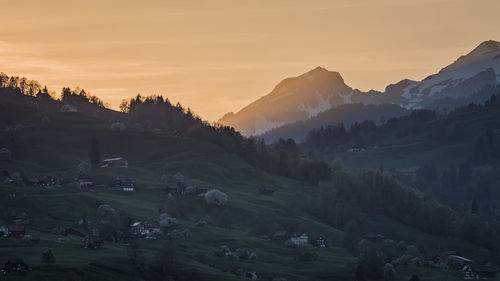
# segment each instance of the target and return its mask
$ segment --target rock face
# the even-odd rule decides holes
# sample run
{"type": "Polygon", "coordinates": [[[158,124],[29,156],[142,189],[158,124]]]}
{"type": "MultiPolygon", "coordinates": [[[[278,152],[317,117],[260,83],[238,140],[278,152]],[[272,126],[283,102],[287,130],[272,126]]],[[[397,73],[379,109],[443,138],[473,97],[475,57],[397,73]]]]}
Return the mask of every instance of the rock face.
{"type": "Polygon", "coordinates": [[[375,91],[362,92],[352,88],[345,84],[343,79],[339,73],[319,67],[297,77],[285,79],[276,86],[271,93],[255,101],[236,113],[228,113],[219,120],[220,124],[231,126],[238,130],[244,135],[259,135],[271,129],[313,117],[323,112],[347,103],[384,104],[395,104],[408,109],[430,108],[441,107],[449,108],[456,105],[461,98],[464,103],[469,103],[473,94],[489,85],[500,85],[500,42],[494,41],[485,41],[478,46],[468,54],[459,58],[436,74],[429,76],[420,82],[407,79],[387,86],[383,92],[375,91]]]}

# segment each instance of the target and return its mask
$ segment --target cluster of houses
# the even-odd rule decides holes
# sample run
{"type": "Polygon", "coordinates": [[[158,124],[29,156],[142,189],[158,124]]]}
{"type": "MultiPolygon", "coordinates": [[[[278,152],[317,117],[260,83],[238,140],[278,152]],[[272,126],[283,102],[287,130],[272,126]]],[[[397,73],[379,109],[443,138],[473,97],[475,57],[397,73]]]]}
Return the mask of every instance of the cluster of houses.
{"type": "Polygon", "coordinates": [[[68,228],[65,232],[66,237],[67,236],[71,236],[78,237],[82,238],[82,247],[85,248],[90,248],[92,249],[101,248],[103,244],[103,240],[101,239],[99,235],[99,231],[95,228],[90,231],[90,232],[86,230],[78,228],[68,228]]]}
{"type": "Polygon", "coordinates": [[[454,250],[452,251],[448,251],[442,252],[435,256],[432,260],[436,265],[443,267],[452,264],[458,269],[461,269],[463,277],[463,279],[469,280],[472,279],[484,279],[495,278],[498,271],[496,267],[491,266],[474,264],[472,260],[466,258],[460,255],[458,251],[454,250]]]}
{"type": "Polygon", "coordinates": [[[155,223],[145,222],[146,223],[140,222],[134,222],[130,227],[130,233],[137,236],[144,236],[149,237],[160,234],[161,233],[161,229],[159,223],[155,223]]]}
{"type": "Polygon", "coordinates": [[[23,259],[17,258],[11,258],[5,263],[3,269],[2,267],[2,271],[3,275],[24,275],[30,271],[31,269],[24,261],[23,259]]]}
{"type": "Polygon", "coordinates": [[[7,226],[3,225],[5,226],[0,226],[0,236],[6,237],[23,238],[26,232],[26,227],[22,225],[13,225],[7,226]]]}
{"type": "Polygon", "coordinates": [[[49,188],[53,188],[61,186],[63,182],[63,178],[61,174],[55,176],[49,175],[31,176],[26,179],[22,177],[20,173],[16,171],[11,171],[5,170],[1,172],[5,178],[4,182],[11,185],[22,186],[36,187],[49,188]]]}
{"type": "MultiPolygon", "coordinates": [[[[436,268],[455,270],[461,270],[463,279],[467,280],[472,279],[484,279],[495,278],[498,271],[496,267],[475,264],[473,261],[465,257],[461,256],[459,252],[455,250],[445,251],[440,253],[430,260],[419,263],[420,266],[428,266],[436,268]]],[[[365,240],[376,243],[384,241],[384,236],[379,233],[366,233],[363,237],[365,240]]]]}
{"type": "MultiPolygon", "coordinates": [[[[117,230],[114,236],[115,242],[123,244],[127,244],[131,241],[137,239],[138,236],[146,236],[146,238],[151,238],[161,233],[161,229],[159,223],[141,222],[135,222],[130,225],[129,231],[124,233],[117,230]]],[[[81,244],[83,248],[88,248],[92,249],[101,248],[104,242],[102,238],[99,236],[99,232],[97,228],[94,228],[89,231],[79,228],[72,227],[68,228],[64,231],[64,235],[69,236],[77,237],[81,238],[81,244]]]]}
{"type": "Polygon", "coordinates": [[[167,183],[164,191],[168,194],[176,195],[193,196],[202,195],[209,191],[209,187],[208,185],[204,183],[193,182],[189,182],[179,181],[181,182],[167,183]]]}
{"type": "Polygon", "coordinates": [[[57,177],[53,176],[50,176],[44,175],[42,176],[32,176],[27,179],[27,185],[33,187],[37,187],[52,188],[61,186],[61,185],[63,181],[62,175],[58,175],[57,177]]]}
{"type": "MultiPolygon", "coordinates": [[[[113,189],[117,190],[126,191],[135,191],[136,187],[136,180],[135,178],[127,177],[122,177],[119,176],[115,177],[110,185],[113,189]]],[[[86,177],[80,177],[79,180],[79,187],[82,189],[86,189],[94,187],[95,183],[93,179],[86,177]]]]}
{"type": "Polygon", "coordinates": [[[277,240],[284,241],[286,245],[296,247],[307,247],[311,246],[317,248],[327,248],[327,241],[325,237],[319,236],[311,240],[308,235],[304,233],[300,235],[294,234],[290,236],[287,231],[283,230],[279,230],[274,232],[272,240],[277,240]]]}

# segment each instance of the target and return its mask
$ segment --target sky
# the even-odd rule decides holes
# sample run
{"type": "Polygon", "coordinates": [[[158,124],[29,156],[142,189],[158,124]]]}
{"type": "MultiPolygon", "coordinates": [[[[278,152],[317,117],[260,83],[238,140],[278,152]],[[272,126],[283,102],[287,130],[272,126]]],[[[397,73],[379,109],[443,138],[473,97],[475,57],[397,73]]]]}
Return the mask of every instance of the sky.
{"type": "Polygon", "coordinates": [[[64,86],[78,86],[107,101],[115,110],[123,99],[138,95],[161,94],[189,108],[205,119],[215,121],[228,112],[237,111],[258,98],[269,93],[285,77],[297,76],[318,66],[339,72],[349,86],[365,91],[370,89],[383,90],[388,84],[397,82],[405,78],[420,80],[438,71],[486,40],[500,40],[500,0],[225,0],[145,0],[141,1],[117,0],[24,0],[0,0],[0,72],[34,79],[59,93],[64,86]]]}

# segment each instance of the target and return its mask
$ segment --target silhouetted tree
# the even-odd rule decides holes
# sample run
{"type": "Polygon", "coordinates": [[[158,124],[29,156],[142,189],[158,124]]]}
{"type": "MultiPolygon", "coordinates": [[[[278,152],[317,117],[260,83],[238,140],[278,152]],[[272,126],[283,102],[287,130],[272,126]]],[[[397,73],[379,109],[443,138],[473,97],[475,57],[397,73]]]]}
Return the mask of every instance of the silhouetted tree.
{"type": "Polygon", "coordinates": [[[478,214],[478,203],[476,198],[474,198],[471,205],[471,213],[474,214],[478,214]]]}
{"type": "Polygon", "coordinates": [[[52,252],[51,250],[48,250],[42,253],[42,263],[47,263],[48,266],[53,265],[51,264],[55,263],[55,257],[52,252]]]}
{"type": "Polygon", "coordinates": [[[346,226],[344,232],[344,239],[343,243],[345,248],[349,251],[351,252],[355,252],[356,248],[357,245],[360,239],[360,231],[357,222],[353,220],[351,220],[346,226]]]}
{"type": "Polygon", "coordinates": [[[90,161],[93,166],[97,166],[99,165],[101,161],[100,154],[99,145],[96,138],[92,138],[91,142],[90,153],[90,161]]]}

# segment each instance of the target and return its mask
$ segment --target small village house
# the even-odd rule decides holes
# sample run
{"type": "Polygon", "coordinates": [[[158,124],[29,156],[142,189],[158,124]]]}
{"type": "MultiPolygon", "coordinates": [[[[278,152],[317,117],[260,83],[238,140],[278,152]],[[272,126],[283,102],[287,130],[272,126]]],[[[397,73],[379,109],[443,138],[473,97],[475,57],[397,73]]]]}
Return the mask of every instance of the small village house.
{"type": "Polygon", "coordinates": [[[18,238],[22,238],[25,234],[25,230],[26,232],[25,226],[19,225],[12,225],[8,227],[8,230],[9,236],[18,238]]]}
{"type": "Polygon", "coordinates": [[[79,184],[80,188],[84,189],[85,188],[89,188],[93,186],[94,184],[93,180],[89,178],[79,178],[79,184]]]}
{"type": "Polygon", "coordinates": [[[156,235],[161,233],[161,228],[159,223],[155,222],[149,223],[151,222],[148,222],[144,223],[144,230],[145,234],[150,235],[156,235]]]}
{"type": "Polygon", "coordinates": [[[103,240],[98,236],[93,234],[87,234],[82,240],[82,244],[83,248],[100,248],[102,245],[103,244],[103,240]]]}
{"type": "Polygon", "coordinates": [[[452,255],[459,256],[460,254],[458,251],[454,250],[448,250],[450,251],[445,251],[441,252],[435,256],[432,260],[433,262],[437,264],[441,263],[445,263],[447,258],[452,255]]]}
{"type": "Polygon", "coordinates": [[[39,187],[40,185],[40,181],[38,177],[29,177],[27,180],[27,185],[33,187],[39,187]]]}
{"type": "Polygon", "coordinates": [[[25,264],[23,259],[17,258],[11,258],[4,264],[3,271],[5,274],[12,275],[23,275],[27,273],[30,269],[30,267],[26,264],[25,264]]]}
{"type": "Polygon", "coordinates": [[[115,177],[113,184],[114,187],[119,189],[123,191],[135,191],[136,185],[136,180],[133,178],[119,177],[115,177]]]}
{"type": "Polygon", "coordinates": [[[302,246],[307,246],[309,242],[309,239],[307,234],[303,233],[302,235],[298,236],[295,235],[289,239],[290,243],[295,246],[304,247],[302,246]]]}
{"type": "Polygon", "coordinates": [[[288,233],[286,230],[278,230],[274,232],[273,236],[273,240],[280,240],[285,241],[289,238],[288,233]]]}
{"type": "Polygon", "coordinates": [[[326,243],[326,239],[324,237],[320,236],[318,238],[314,240],[313,246],[320,248],[326,248],[327,244],[326,243]]]}
{"type": "Polygon", "coordinates": [[[134,222],[130,227],[130,232],[135,235],[144,235],[145,233],[145,224],[141,222],[134,222]]]}
{"type": "Polygon", "coordinates": [[[373,242],[378,242],[383,240],[384,238],[384,236],[382,234],[378,233],[367,233],[362,237],[366,240],[373,242]]]}
{"type": "Polygon", "coordinates": [[[68,228],[65,230],[65,234],[66,236],[70,235],[73,236],[84,237],[88,235],[88,232],[86,230],[77,228],[68,228]]]}
{"type": "Polygon", "coordinates": [[[209,191],[209,187],[205,183],[191,182],[180,182],[176,185],[180,186],[182,195],[189,195],[194,196],[202,194],[204,194],[209,191]]]}
{"type": "Polygon", "coordinates": [[[260,187],[259,189],[259,193],[263,195],[269,196],[273,196],[273,195],[275,191],[273,188],[267,187],[260,187]]]}
{"type": "Polygon", "coordinates": [[[111,158],[105,159],[101,162],[100,166],[101,168],[112,167],[117,167],[128,168],[128,162],[125,158],[121,157],[117,157],[115,158],[111,158]]]}

